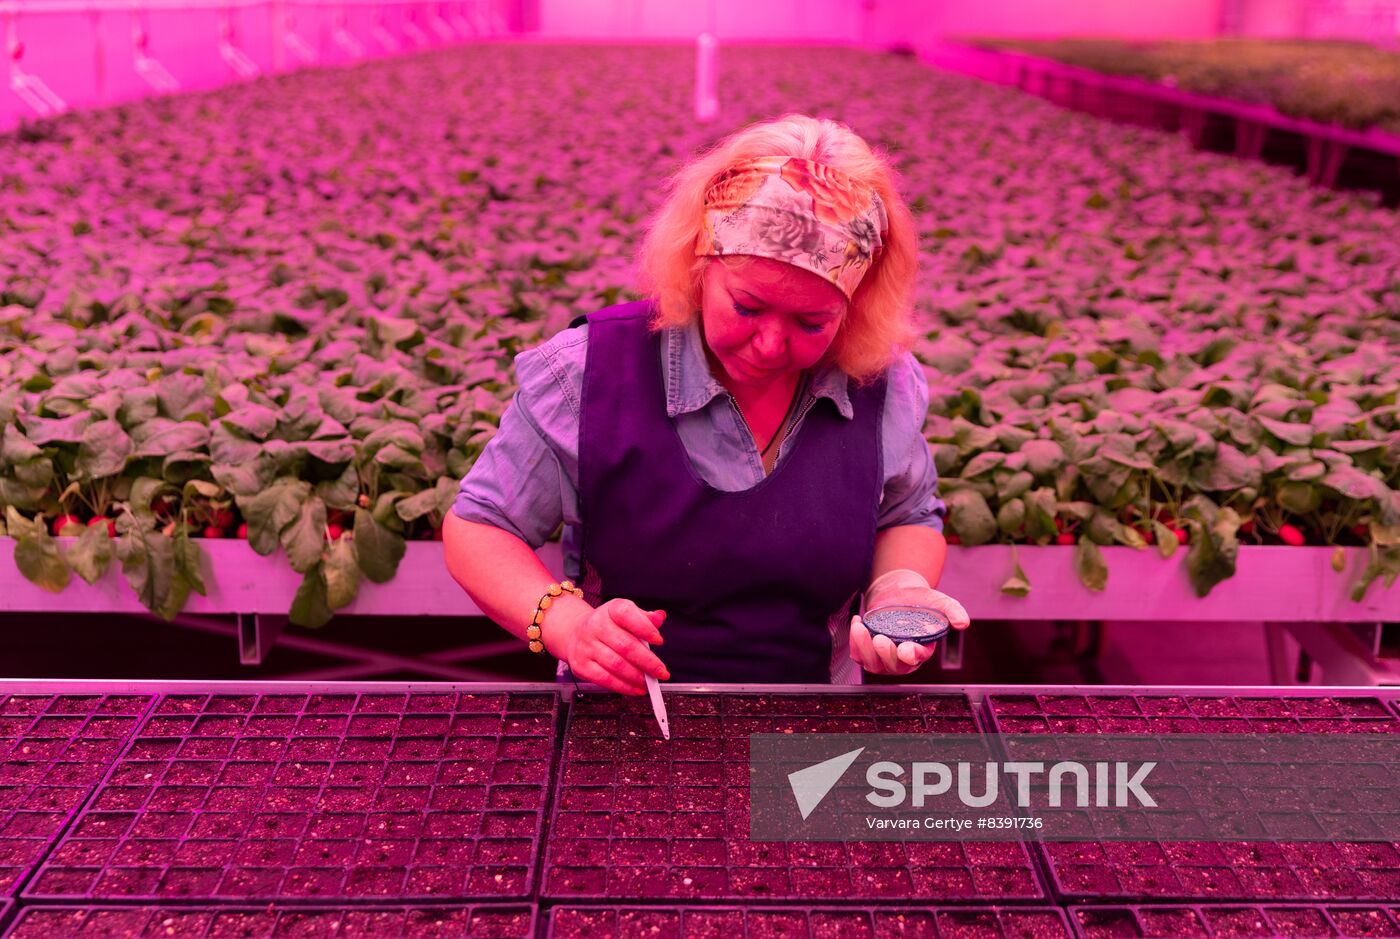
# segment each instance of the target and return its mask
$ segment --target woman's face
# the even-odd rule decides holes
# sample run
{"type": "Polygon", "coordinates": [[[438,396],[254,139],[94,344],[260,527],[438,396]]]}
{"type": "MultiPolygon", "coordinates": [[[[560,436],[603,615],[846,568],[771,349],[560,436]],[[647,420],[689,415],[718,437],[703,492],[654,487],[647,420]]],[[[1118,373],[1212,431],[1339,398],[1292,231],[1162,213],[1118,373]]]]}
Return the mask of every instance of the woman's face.
{"type": "Polygon", "coordinates": [[[712,358],[710,365],[724,372],[715,376],[732,391],[735,385],[756,391],[793,376],[819,362],[830,347],[847,310],[847,299],[835,285],[807,270],[768,258],[747,257],[743,263],[732,266],[719,257],[709,261],[702,278],[703,334],[712,358]]]}

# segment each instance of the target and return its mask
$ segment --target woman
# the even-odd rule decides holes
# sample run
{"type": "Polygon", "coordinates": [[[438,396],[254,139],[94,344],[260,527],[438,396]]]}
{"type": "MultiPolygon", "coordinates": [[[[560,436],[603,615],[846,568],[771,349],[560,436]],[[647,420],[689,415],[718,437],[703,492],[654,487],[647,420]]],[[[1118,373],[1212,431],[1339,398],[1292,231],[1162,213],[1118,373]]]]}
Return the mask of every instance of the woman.
{"type": "Polygon", "coordinates": [[[464,480],[444,531],[448,569],[490,618],[565,663],[576,677],[624,693],[645,694],[645,677],[704,682],[859,682],[862,672],[905,675],[926,661],[934,648],[870,635],[852,609],[863,588],[870,607],[891,599],[939,608],[959,630],[970,624],[962,605],[936,589],[946,552],[934,467],[921,433],[929,392],[920,367],[911,354],[910,294],[918,260],[914,227],[886,161],[844,125],[798,114],[741,129],[679,171],[641,249],[643,288],[652,298],[593,313],[515,361],[520,388],[499,429],[464,480]],[[555,584],[533,551],[563,522],[566,570],[581,586],[555,584]]]}

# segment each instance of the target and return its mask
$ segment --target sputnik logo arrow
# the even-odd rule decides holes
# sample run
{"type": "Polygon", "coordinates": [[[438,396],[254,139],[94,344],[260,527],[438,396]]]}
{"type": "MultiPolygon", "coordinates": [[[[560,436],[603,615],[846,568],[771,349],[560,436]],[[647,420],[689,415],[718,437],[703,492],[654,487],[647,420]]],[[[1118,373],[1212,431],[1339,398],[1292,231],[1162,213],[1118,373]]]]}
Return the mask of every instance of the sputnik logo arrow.
{"type": "Polygon", "coordinates": [[[862,747],[789,774],[788,778],[804,822],[823,800],[865,748],[862,747]]]}

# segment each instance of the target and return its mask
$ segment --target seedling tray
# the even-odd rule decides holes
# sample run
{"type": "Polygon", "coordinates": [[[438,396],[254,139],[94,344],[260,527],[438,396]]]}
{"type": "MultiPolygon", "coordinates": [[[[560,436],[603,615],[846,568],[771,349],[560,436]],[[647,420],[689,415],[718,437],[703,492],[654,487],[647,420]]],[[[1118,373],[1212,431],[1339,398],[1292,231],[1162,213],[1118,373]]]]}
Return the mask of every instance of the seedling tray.
{"type": "Polygon", "coordinates": [[[476,939],[532,939],[536,932],[536,909],[528,905],[325,907],[263,905],[209,908],[133,906],[26,907],[4,935],[8,939],[53,939],[60,936],[76,939],[251,939],[291,939],[305,937],[352,939],[415,939],[431,937],[472,937],[476,939]]]}
{"type": "Polygon", "coordinates": [[[114,762],[153,701],[153,695],[67,694],[19,694],[0,692],[0,896],[13,895],[58,838],[114,762]]]}
{"type": "MultiPolygon", "coordinates": [[[[1067,901],[1091,899],[1217,901],[1363,901],[1400,899],[1400,848],[1392,842],[1188,841],[1148,841],[1114,842],[1081,841],[1041,843],[1056,896],[1067,901]]],[[[1379,697],[1338,695],[1263,696],[1192,694],[993,694],[984,699],[993,728],[1000,734],[1047,734],[1400,733],[1400,721],[1379,697]]]]}
{"type": "Polygon", "coordinates": [[[821,908],[745,907],[557,906],[550,912],[547,939],[591,939],[605,936],[617,939],[867,939],[1057,939],[1074,935],[1062,909],[1025,907],[835,907],[821,908]]]}
{"type": "Polygon", "coordinates": [[[941,902],[1033,902],[1047,896],[1025,844],[1018,842],[751,842],[749,838],[749,735],[753,733],[980,733],[968,699],[962,694],[864,693],[700,693],[666,692],[672,739],[661,739],[647,699],[579,693],[572,698],[545,866],[544,896],[565,900],[798,900],[806,902],[894,903],[935,898],[941,902]]]}
{"type": "Polygon", "coordinates": [[[81,812],[23,892],[27,900],[170,902],[251,899],[291,902],[485,900],[531,897],[551,767],[560,698],[554,692],[344,692],[171,694],[162,695],[90,804],[81,812]]]}
{"type": "Polygon", "coordinates": [[[1077,933],[1086,939],[1119,939],[1168,936],[1195,939],[1274,937],[1400,937],[1400,924],[1396,907],[1353,905],[1303,906],[1293,905],[1196,905],[1188,906],[1167,905],[1163,906],[1088,906],[1071,908],[1070,916],[1077,933]]]}

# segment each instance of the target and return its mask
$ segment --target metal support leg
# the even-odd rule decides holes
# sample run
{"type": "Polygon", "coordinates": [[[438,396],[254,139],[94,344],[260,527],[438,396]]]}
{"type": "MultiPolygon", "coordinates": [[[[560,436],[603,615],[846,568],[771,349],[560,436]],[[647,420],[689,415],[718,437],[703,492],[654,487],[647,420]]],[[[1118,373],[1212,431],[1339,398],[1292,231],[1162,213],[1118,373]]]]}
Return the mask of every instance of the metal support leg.
{"type": "Polygon", "coordinates": [[[940,643],[940,666],[944,669],[959,669],[963,666],[964,643],[964,630],[950,630],[940,643]]]}
{"type": "Polygon", "coordinates": [[[1335,187],[1336,181],[1349,148],[1344,143],[1312,137],[1306,139],[1306,172],[1309,179],[1315,184],[1329,188],[1335,187]]]}
{"type": "Polygon", "coordinates": [[[1181,130],[1193,148],[1200,150],[1204,142],[1208,115],[1201,109],[1182,107],[1180,120],[1181,130]]]}
{"type": "Polygon", "coordinates": [[[240,664],[247,665],[261,665],[281,634],[287,622],[286,616],[240,613],[237,618],[240,664]]]}
{"type": "Polygon", "coordinates": [[[1268,126],[1260,123],[1237,118],[1235,122],[1235,152],[1238,157],[1250,159],[1259,159],[1269,132],[1268,126]]]}
{"type": "Polygon", "coordinates": [[[1263,627],[1271,685],[1291,685],[1294,671],[1290,666],[1285,638],[1287,633],[1286,624],[1266,622],[1263,627]]]}

